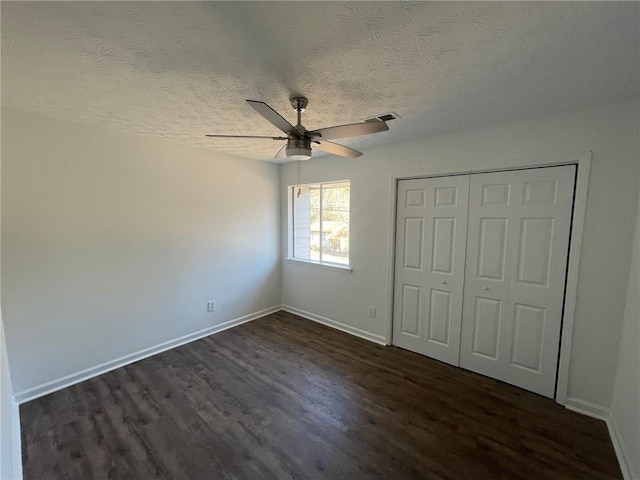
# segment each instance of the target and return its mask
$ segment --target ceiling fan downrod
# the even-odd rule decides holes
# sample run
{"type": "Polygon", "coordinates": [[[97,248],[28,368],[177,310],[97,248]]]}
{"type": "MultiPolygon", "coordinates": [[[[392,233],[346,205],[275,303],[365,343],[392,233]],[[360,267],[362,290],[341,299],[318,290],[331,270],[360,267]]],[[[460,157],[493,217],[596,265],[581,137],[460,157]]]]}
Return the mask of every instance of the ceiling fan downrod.
{"type": "Polygon", "coordinates": [[[305,110],[308,104],[308,99],[304,97],[291,97],[290,102],[292,107],[297,113],[297,126],[301,126],[301,115],[305,110]]]}
{"type": "Polygon", "coordinates": [[[297,114],[297,124],[295,127],[295,131],[299,136],[289,136],[285,151],[286,157],[293,160],[310,160],[312,152],[311,147],[311,139],[306,135],[304,135],[305,130],[301,123],[301,115],[308,104],[308,99],[304,97],[292,97],[290,100],[291,105],[297,114]]]}

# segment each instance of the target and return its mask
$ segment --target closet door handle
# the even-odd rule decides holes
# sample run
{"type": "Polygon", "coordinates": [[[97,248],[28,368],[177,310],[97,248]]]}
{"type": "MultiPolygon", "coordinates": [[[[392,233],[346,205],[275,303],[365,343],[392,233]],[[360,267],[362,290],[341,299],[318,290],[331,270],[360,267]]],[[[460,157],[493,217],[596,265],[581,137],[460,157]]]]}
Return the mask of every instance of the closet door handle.
{"type": "Polygon", "coordinates": [[[489,289],[487,286],[483,286],[482,289],[483,290],[485,291],[489,289]]]}
{"type": "Polygon", "coordinates": [[[448,284],[447,283],[446,279],[445,281],[444,279],[441,283],[444,285],[448,284]]]}

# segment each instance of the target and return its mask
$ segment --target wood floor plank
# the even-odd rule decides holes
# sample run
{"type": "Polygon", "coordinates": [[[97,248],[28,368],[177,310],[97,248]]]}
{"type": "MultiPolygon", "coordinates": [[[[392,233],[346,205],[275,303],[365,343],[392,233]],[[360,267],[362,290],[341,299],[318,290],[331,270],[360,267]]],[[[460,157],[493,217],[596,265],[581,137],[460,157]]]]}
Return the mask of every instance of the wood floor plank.
{"type": "Polygon", "coordinates": [[[393,347],[383,347],[281,311],[260,319],[146,359],[21,405],[24,479],[229,479],[533,479],[620,479],[621,475],[605,423],[567,410],[547,398],[393,347]]]}

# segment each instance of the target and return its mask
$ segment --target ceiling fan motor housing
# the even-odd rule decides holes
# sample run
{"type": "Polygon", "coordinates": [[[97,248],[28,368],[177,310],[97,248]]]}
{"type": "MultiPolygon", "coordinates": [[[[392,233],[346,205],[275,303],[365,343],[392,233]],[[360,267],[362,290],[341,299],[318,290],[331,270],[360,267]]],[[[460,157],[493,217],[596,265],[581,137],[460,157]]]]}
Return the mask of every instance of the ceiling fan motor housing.
{"type": "Polygon", "coordinates": [[[308,104],[308,99],[304,97],[293,97],[291,98],[290,99],[290,103],[293,109],[297,112],[304,112],[308,104]]]}
{"type": "Polygon", "coordinates": [[[286,148],[286,154],[287,158],[294,160],[310,160],[312,151],[311,148],[311,140],[308,138],[289,138],[286,148]]]}

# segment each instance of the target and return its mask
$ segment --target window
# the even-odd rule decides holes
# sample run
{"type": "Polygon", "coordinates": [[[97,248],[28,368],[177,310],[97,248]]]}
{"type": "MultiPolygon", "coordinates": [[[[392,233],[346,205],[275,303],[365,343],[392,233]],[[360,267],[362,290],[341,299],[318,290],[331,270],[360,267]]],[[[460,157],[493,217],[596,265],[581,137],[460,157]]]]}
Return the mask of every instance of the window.
{"type": "Polygon", "coordinates": [[[350,181],[340,181],[339,182],[298,185],[290,187],[292,231],[292,239],[291,257],[302,260],[327,264],[349,265],[350,181]]]}

